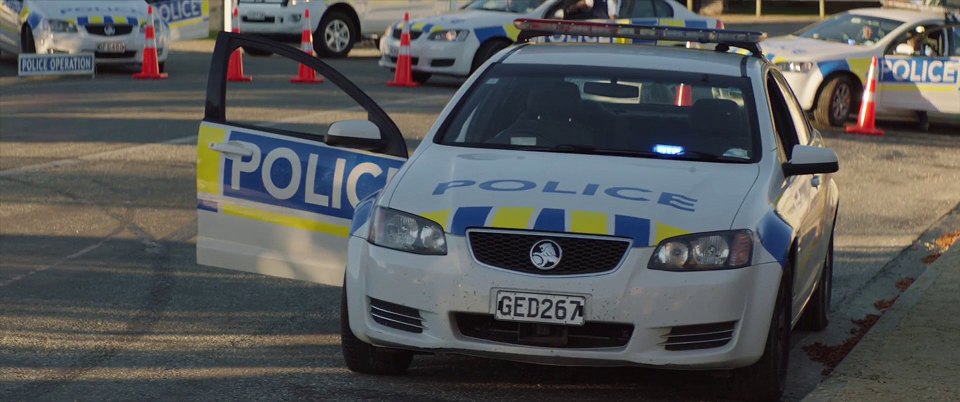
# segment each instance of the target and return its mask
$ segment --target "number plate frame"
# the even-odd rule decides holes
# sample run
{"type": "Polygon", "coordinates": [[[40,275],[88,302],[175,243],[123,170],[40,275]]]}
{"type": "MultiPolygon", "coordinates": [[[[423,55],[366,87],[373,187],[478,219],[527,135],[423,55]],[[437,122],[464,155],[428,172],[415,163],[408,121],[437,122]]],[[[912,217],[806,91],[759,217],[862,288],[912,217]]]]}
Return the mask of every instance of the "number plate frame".
{"type": "Polygon", "coordinates": [[[509,321],[548,324],[580,326],[584,325],[587,305],[586,301],[587,297],[582,295],[560,294],[497,289],[495,290],[492,308],[495,319],[501,321],[509,321]],[[557,318],[557,306],[563,306],[563,318],[557,318]],[[531,310],[530,300],[536,300],[537,311],[531,310]],[[518,302],[518,298],[522,298],[524,302],[518,302]]]}
{"type": "Polygon", "coordinates": [[[262,11],[250,11],[245,13],[245,16],[248,21],[265,21],[266,19],[266,14],[262,11]]]}
{"type": "Polygon", "coordinates": [[[127,52],[126,43],[121,41],[113,41],[111,42],[101,42],[97,44],[97,51],[103,53],[122,53],[127,52]]]}

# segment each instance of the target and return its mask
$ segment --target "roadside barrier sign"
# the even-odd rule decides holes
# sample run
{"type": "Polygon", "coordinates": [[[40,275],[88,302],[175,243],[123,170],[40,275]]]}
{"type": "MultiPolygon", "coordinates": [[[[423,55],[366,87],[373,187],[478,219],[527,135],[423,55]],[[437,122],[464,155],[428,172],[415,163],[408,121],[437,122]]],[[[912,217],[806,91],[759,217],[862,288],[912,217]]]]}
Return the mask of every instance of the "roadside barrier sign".
{"type": "Polygon", "coordinates": [[[18,77],[62,75],[89,75],[94,76],[96,69],[95,57],[93,53],[80,53],[76,54],[20,54],[18,58],[18,77]]]}

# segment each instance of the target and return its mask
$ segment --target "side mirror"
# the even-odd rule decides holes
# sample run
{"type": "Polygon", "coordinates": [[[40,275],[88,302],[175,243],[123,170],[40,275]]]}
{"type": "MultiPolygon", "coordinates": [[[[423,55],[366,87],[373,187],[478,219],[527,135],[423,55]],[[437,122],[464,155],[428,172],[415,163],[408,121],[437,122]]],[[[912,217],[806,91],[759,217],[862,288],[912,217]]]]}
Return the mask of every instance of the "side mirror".
{"type": "Polygon", "coordinates": [[[384,145],[379,127],[367,120],[346,120],[335,122],[331,124],[323,141],[328,145],[369,150],[379,149],[384,145]]]}
{"type": "Polygon", "coordinates": [[[909,56],[914,54],[914,50],[912,46],[906,43],[902,43],[897,45],[894,52],[896,55],[900,55],[909,56]]]}
{"type": "Polygon", "coordinates": [[[828,148],[798,145],[793,147],[792,158],[789,162],[783,164],[782,166],[785,177],[800,175],[821,174],[838,172],[839,168],[838,157],[834,151],[828,148]]]}

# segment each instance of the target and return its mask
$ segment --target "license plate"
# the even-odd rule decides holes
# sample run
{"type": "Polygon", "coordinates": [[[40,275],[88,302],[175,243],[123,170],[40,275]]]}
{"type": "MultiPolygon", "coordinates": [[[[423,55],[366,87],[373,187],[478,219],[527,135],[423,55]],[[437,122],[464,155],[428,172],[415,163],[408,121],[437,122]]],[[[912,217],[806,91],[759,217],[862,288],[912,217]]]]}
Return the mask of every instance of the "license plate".
{"type": "Polygon", "coordinates": [[[550,324],[575,325],[584,325],[585,297],[581,296],[545,294],[498,290],[496,294],[496,304],[495,319],[506,321],[517,321],[550,324]]]}
{"type": "Polygon", "coordinates": [[[126,52],[126,42],[102,42],[98,44],[98,51],[105,53],[122,53],[126,52]]]}
{"type": "Polygon", "coordinates": [[[266,19],[266,16],[264,12],[254,11],[246,13],[246,19],[250,21],[262,21],[266,19]]]}

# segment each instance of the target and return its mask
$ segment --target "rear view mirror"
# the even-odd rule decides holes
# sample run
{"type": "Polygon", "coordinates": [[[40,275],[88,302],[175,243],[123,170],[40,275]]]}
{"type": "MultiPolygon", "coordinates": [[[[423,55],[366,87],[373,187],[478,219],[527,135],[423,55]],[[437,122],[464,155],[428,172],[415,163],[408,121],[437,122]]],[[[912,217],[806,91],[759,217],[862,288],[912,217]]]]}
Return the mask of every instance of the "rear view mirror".
{"type": "Polygon", "coordinates": [[[331,124],[325,136],[324,142],[328,145],[333,146],[340,146],[368,150],[373,150],[381,148],[383,143],[379,127],[367,120],[345,120],[335,122],[331,124]]]}
{"type": "Polygon", "coordinates": [[[828,148],[798,145],[793,148],[791,160],[783,165],[784,177],[799,175],[819,174],[832,173],[839,171],[839,165],[838,158],[835,152],[828,148]]]}
{"type": "Polygon", "coordinates": [[[619,98],[634,99],[639,97],[639,88],[635,86],[612,83],[590,82],[585,82],[583,89],[584,93],[611,98],[619,98]]]}
{"type": "Polygon", "coordinates": [[[907,56],[913,55],[914,51],[914,50],[912,46],[906,43],[901,43],[896,46],[894,54],[898,55],[902,55],[907,56]]]}

